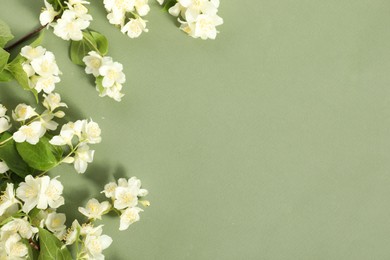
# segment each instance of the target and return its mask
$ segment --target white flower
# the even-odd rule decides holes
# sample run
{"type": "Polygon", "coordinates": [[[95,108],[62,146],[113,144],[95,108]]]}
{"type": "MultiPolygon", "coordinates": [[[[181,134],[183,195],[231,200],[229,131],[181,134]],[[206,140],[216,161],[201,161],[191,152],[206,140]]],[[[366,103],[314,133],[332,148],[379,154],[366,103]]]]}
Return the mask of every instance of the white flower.
{"type": "Polygon", "coordinates": [[[87,143],[92,144],[96,144],[101,142],[101,130],[99,126],[96,122],[93,122],[92,120],[89,122],[85,121],[84,128],[83,126],[82,133],[82,140],[85,140],[87,143]]]}
{"type": "Polygon", "coordinates": [[[123,26],[126,17],[126,13],[124,9],[119,9],[115,7],[114,7],[112,11],[111,12],[107,14],[107,18],[111,24],[123,26]]]}
{"type": "Polygon", "coordinates": [[[122,10],[123,10],[126,12],[130,12],[134,10],[135,1],[133,0],[104,0],[104,5],[107,11],[111,11],[115,8],[122,10]]]}
{"type": "Polygon", "coordinates": [[[29,174],[25,179],[25,181],[20,184],[16,191],[17,197],[24,201],[24,205],[22,206],[22,210],[27,213],[36,206],[39,209],[45,209],[49,206],[52,208],[57,208],[64,204],[64,199],[61,195],[63,190],[63,186],[58,180],[54,179],[50,180],[49,176],[38,177],[40,178],[34,178],[29,174]]]}
{"type": "Polygon", "coordinates": [[[161,6],[164,2],[164,0],[157,0],[157,1],[161,6]]]}
{"type": "Polygon", "coordinates": [[[90,25],[90,20],[92,20],[92,16],[88,15],[84,17],[78,17],[76,12],[71,10],[65,10],[60,19],[57,20],[57,24],[54,27],[54,34],[65,40],[69,40],[78,41],[82,40],[83,36],[81,31],[85,29],[90,25]]]}
{"type": "MultiPolygon", "coordinates": [[[[35,75],[35,72],[30,63],[26,63],[26,62],[22,64],[22,67],[23,69],[26,73],[29,78],[35,75]]],[[[31,83],[30,85],[32,85],[31,83]]]]}
{"type": "Polygon", "coordinates": [[[27,217],[23,218],[16,218],[6,224],[2,227],[1,228],[1,234],[2,238],[5,234],[9,233],[7,234],[19,233],[19,234],[22,238],[29,239],[35,234],[38,233],[38,228],[31,226],[31,224],[27,221],[27,217]]]}
{"type": "Polygon", "coordinates": [[[76,150],[74,158],[74,167],[77,173],[84,173],[86,170],[89,162],[90,164],[93,160],[94,152],[94,150],[89,150],[89,146],[85,144],[82,145],[81,144],[77,150],[76,150]]]}
{"type": "Polygon", "coordinates": [[[112,242],[112,238],[106,235],[96,236],[91,235],[87,235],[85,241],[85,248],[87,252],[89,258],[87,259],[98,259],[96,260],[104,259],[104,255],[101,252],[110,246],[112,242]]]}
{"type": "Polygon", "coordinates": [[[18,131],[13,134],[13,138],[15,142],[21,143],[26,141],[27,142],[34,145],[38,143],[40,138],[44,135],[45,131],[45,128],[43,127],[41,122],[39,122],[35,121],[28,125],[24,125],[20,127],[18,131]]]}
{"type": "Polygon", "coordinates": [[[44,0],[45,5],[45,9],[41,12],[39,19],[42,26],[43,24],[43,26],[51,23],[54,19],[57,14],[59,14],[59,12],[56,12],[51,4],[44,0]]]}
{"type": "Polygon", "coordinates": [[[34,47],[28,46],[24,46],[21,50],[20,54],[24,57],[28,59],[29,60],[33,60],[39,58],[45,54],[46,50],[46,49],[41,46],[34,47]]]}
{"type": "Polygon", "coordinates": [[[9,169],[9,168],[5,162],[0,160],[0,174],[2,174],[8,171],[9,169]]]}
{"type": "Polygon", "coordinates": [[[9,122],[8,118],[4,117],[0,117],[0,134],[6,131],[11,128],[11,124],[9,122]]]}
{"type": "Polygon", "coordinates": [[[110,208],[111,206],[109,202],[105,201],[101,203],[99,203],[99,201],[93,198],[88,201],[85,208],[81,207],[78,208],[79,212],[86,216],[90,219],[101,219],[101,216],[106,213],[110,208]]]}
{"type": "Polygon", "coordinates": [[[55,84],[59,82],[60,82],[60,78],[57,76],[56,76],[50,75],[52,76],[39,77],[35,83],[34,87],[37,92],[39,93],[43,90],[46,93],[51,93],[55,88],[55,84]]]}
{"type": "Polygon", "coordinates": [[[139,17],[135,19],[134,18],[130,18],[129,22],[124,25],[121,30],[122,33],[127,33],[127,35],[131,38],[136,38],[140,36],[142,32],[148,32],[148,30],[146,27],[146,23],[147,21],[142,19],[142,18],[139,17]]]}
{"type": "Polygon", "coordinates": [[[14,120],[19,121],[24,121],[31,118],[32,117],[38,115],[35,111],[35,109],[30,106],[23,103],[24,104],[19,104],[12,113],[12,116],[14,120]]]}
{"type": "Polygon", "coordinates": [[[49,51],[46,51],[45,54],[39,57],[35,58],[31,61],[31,65],[34,70],[38,75],[46,77],[50,76],[57,75],[60,73],[59,69],[56,63],[55,57],[53,53],[49,51]]]}
{"type": "Polygon", "coordinates": [[[28,253],[28,249],[26,245],[24,243],[20,242],[21,238],[18,234],[13,234],[6,240],[5,245],[5,251],[7,254],[8,258],[5,259],[13,259],[11,260],[25,259],[25,258],[28,253]]]}
{"type": "Polygon", "coordinates": [[[136,190],[126,187],[117,187],[115,190],[115,196],[114,207],[117,209],[124,209],[124,208],[136,206],[138,203],[138,199],[136,190]]]}
{"type": "Polygon", "coordinates": [[[86,56],[82,59],[86,66],[85,71],[88,74],[92,74],[96,77],[100,75],[99,73],[99,69],[103,63],[103,58],[98,53],[94,51],[90,51],[87,56],[86,56]]]}
{"type": "Polygon", "coordinates": [[[52,119],[54,118],[54,114],[51,113],[47,110],[46,110],[41,114],[40,118],[39,118],[43,128],[47,129],[48,130],[56,130],[58,123],[54,122],[52,119]]]}
{"type": "Polygon", "coordinates": [[[107,88],[112,86],[116,83],[118,83],[122,84],[126,81],[125,75],[122,71],[123,69],[123,65],[118,62],[110,62],[108,63],[103,65],[99,68],[99,72],[103,77],[102,83],[103,87],[107,88]]]}
{"type": "Polygon", "coordinates": [[[97,89],[100,93],[99,94],[99,96],[104,97],[104,96],[108,96],[116,101],[120,102],[122,97],[124,96],[124,94],[120,92],[122,88],[122,84],[116,83],[112,86],[107,88],[102,88],[104,89],[100,92],[100,89],[97,88],[97,89]]]}
{"type": "Polygon", "coordinates": [[[69,122],[69,123],[63,125],[60,132],[60,135],[55,136],[48,142],[50,143],[58,146],[67,145],[71,146],[72,144],[72,140],[75,134],[74,124],[73,122],[69,122]]]}
{"type": "Polygon", "coordinates": [[[57,93],[49,93],[48,95],[44,94],[43,95],[44,99],[42,105],[43,103],[43,106],[52,112],[56,109],[60,107],[67,107],[67,105],[66,104],[61,102],[61,98],[59,94],[57,93]]]}
{"type": "Polygon", "coordinates": [[[150,10],[150,8],[148,4],[148,0],[135,0],[135,7],[137,11],[140,16],[144,16],[147,15],[150,10]]]}
{"type": "Polygon", "coordinates": [[[6,189],[0,197],[0,216],[2,216],[6,211],[6,210],[12,206],[17,203],[20,203],[16,198],[15,196],[14,185],[13,183],[7,183],[7,185],[6,189]]]}
{"type": "Polygon", "coordinates": [[[216,29],[216,26],[223,24],[223,19],[217,15],[216,14],[210,15],[206,14],[202,14],[192,18],[190,19],[192,20],[188,20],[187,19],[188,23],[183,23],[181,27],[181,29],[188,33],[191,36],[195,38],[200,38],[204,40],[207,39],[215,39],[218,32],[216,29]]]}
{"type": "Polygon", "coordinates": [[[123,211],[120,217],[120,225],[119,230],[122,230],[120,231],[126,230],[129,226],[135,222],[139,221],[140,218],[139,213],[139,212],[144,211],[140,208],[136,207],[130,207],[132,208],[127,208],[127,209],[123,211]]]}
{"type": "Polygon", "coordinates": [[[66,245],[70,245],[74,243],[77,239],[77,235],[80,231],[80,225],[78,221],[76,220],[74,220],[72,224],[71,228],[69,228],[64,238],[65,242],[66,245]]]}
{"type": "Polygon", "coordinates": [[[101,192],[104,193],[107,198],[114,198],[115,194],[115,189],[118,187],[116,183],[115,182],[111,182],[107,184],[104,187],[104,191],[101,192]]]}
{"type": "Polygon", "coordinates": [[[59,213],[53,212],[48,214],[46,219],[45,221],[45,225],[49,231],[53,232],[56,236],[56,237],[60,238],[65,234],[66,228],[65,223],[66,219],[66,215],[62,213],[59,213]]]}
{"type": "Polygon", "coordinates": [[[173,16],[177,16],[181,13],[184,13],[187,9],[180,4],[181,3],[176,3],[175,5],[168,9],[168,12],[173,16]]]}

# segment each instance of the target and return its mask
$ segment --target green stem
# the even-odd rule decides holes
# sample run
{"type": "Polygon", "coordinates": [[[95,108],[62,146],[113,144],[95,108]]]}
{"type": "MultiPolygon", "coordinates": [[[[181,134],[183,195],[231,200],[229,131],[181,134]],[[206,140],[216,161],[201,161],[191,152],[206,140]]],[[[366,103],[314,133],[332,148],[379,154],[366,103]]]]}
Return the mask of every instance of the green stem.
{"type": "Polygon", "coordinates": [[[39,177],[40,177],[47,173],[47,172],[51,170],[59,165],[64,162],[64,160],[68,158],[74,153],[81,143],[78,143],[69,153],[69,154],[65,156],[62,160],[58,162],[51,168],[43,172],[36,176],[39,177]]]}
{"type": "Polygon", "coordinates": [[[0,146],[4,145],[4,144],[13,139],[13,136],[10,137],[0,143],[0,146]]]}

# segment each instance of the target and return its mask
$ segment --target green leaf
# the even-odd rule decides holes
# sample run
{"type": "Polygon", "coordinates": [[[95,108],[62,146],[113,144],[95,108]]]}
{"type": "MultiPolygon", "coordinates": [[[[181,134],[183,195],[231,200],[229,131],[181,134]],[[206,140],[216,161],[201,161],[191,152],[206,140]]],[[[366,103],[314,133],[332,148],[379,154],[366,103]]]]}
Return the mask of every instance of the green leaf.
{"type": "Polygon", "coordinates": [[[14,79],[13,75],[12,74],[7,68],[7,67],[1,72],[0,73],[0,82],[8,82],[14,79]]]}
{"type": "Polygon", "coordinates": [[[0,139],[0,143],[10,138],[11,139],[4,144],[0,146],[0,159],[6,162],[7,165],[10,169],[13,172],[24,179],[27,175],[32,174],[32,169],[24,162],[22,158],[19,154],[16,148],[15,143],[13,139],[11,134],[7,132],[5,132],[1,135],[0,139]]]}
{"type": "Polygon", "coordinates": [[[10,54],[6,51],[4,49],[0,48],[0,74],[3,71],[7,64],[10,54]]]}
{"type": "Polygon", "coordinates": [[[45,229],[39,228],[39,236],[40,252],[38,260],[72,260],[72,257],[69,251],[65,245],[56,237],[51,233],[45,229]]]}
{"type": "Polygon", "coordinates": [[[71,60],[74,64],[83,66],[85,65],[83,61],[82,60],[87,54],[87,53],[92,50],[88,46],[86,42],[82,40],[83,41],[71,41],[70,46],[70,58],[71,60]]]}
{"type": "Polygon", "coordinates": [[[35,90],[30,88],[28,76],[24,70],[22,65],[26,60],[25,58],[19,55],[15,58],[15,59],[8,64],[8,68],[7,69],[13,76],[16,80],[22,87],[25,90],[31,91],[33,93],[37,103],[38,103],[38,94],[35,90]]]}
{"type": "Polygon", "coordinates": [[[87,31],[83,31],[83,39],[79,41],[71,41],[70,46],[70,58],[72,62],[78,65],[85,66],[84,62],[82,60],[90,51],[94,51],[98,53],[102,56],[106,55],[108,51],[108,42],[106,37],[99,33],[95,31],[91,31],[85,30],[87,31]]]}
{"type": "Polygon", "coordinates": [[[60,160],[62,156],[62,148],[54,146],[49,143],[49,139],[44,135],[37,144],[33,145],[29,143],[25,142],[21,143],[16,143],[16,148],[19,154],[28,165],[33,168],[42,171],[46,171],[51,169],[57,165],[60,160]]]}
{"type": "Polygon", "coordinates": [[[9,27],[4,21],[0,20],[0,47],[3,48],[7,42],[14,38],[14,37],[11,32],[9,27]]]}
{"type": "Polygon", "coordinates": [[[30,87],[28,81],[28,77],[26,73],[23,69],[22,65],[26,60],[22,56],[18,55],[10,64],[9,62],[8,69],[12,74],[20,85],[26,90],[30,90],[30,87]]]}
{"type": "Polygon", "coordinates": [[[106,55],[108,52],[108,41],[106,37],[98,32],[94,31],[90,31],[91,36],[95,39],[96,45],[97,48],[102,56],[106,55]]]}

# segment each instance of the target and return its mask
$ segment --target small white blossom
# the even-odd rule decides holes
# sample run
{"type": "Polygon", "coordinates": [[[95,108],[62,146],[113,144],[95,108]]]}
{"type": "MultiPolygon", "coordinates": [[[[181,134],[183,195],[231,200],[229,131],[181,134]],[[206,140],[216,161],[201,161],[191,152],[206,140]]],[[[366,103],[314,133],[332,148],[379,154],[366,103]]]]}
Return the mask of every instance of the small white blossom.
{"type": "Polygon", "coordinates": [[[71,146],[72,144],[72,140],[75,134],[75,130],[74,125],[76,125],[72,122],[70,122],[68,123],[63,125],[60,132],[60,135],[54,136],[49,142],[54,145],[60,146],[64,145],[68,145],[71,146]]]}
{"type": "Polygon", "coordinates": [[[99,203],[99,201],[93,198],[88,201],[85,208],[81,207],[78,208],[79,212],[81,213],[90,219],[101,219],[101,216],[106,213],[110,208],[111,206],[109,202],[105,201],[101,203],[99,203]]]}
{"type": "Polygon", "coordinates": [[[134,18],[130,18],[129,22],[124,25],[121,30],[122,33],[127,33],[127,35],[131,38],[136,38],[140,36],[142,32],[148,32],[148,30],[146,27],[146,23],[147,21],[142,19],[142,18],[139,17],[135,19],[134,18]]]}
{"type": "Polygon", "coordinates": [[[86,56],[82,59],[86,66],[85,68],[85,72],[88,74],[92,74],[96,77],[100,75],[99,72],[99,70],[103,63],[103,57],[98,54],[98,53],[94,51],[90,51],[87,56],[86,56]]]}
{"type": "Polygon", "coordinates": [[[65,223],[66,219],[66,215],[62,213],[59,213],[53,212],[48,214],[46,219],[45,221],[45,225],[49,231],[53,232],[56,236],[57,238],[61,239],[64,234],[65,234],[66,228],[65,223]]]}
{"type": "Polygon", "coordinates": [[[44,135],[45,131],[45,128],[43,127],[41,122],[39,122],[35,121],[28,125],[24,125],[17,131],[13,134],[13,138],[15,142],[21,143],[26,141],[27,142],[34,145],[38,143],[40,138],[44,135]]]}
{"type": "Polygon", "coordinates": [[[9,121],[8,117],[0,117],[0,134],[6,131],[11,128],[11,125],[9,121]]]}
{"type": "Polygon", "coordinates": [[[43,106],[52,112],[56,109],[60,107],[67,107],[67,105],[66,104],[61,102],[61,98],[59,94],[57,93],[49,93],[48,95],[44,94],[43,95],[44,99],[42,105],[43,103],[43,106]]]}
{"type": "Polygon", "coordinates": [[[31,60],[31,65],[35,72],[39,75],[45,77],[53,76],[54,75],[58,75],[60,72],[58,67],[56,63],[55,57],[53,53],[49,51],[46,51],[45,54],[39,57],[35,58],[31,60]]]}
{"type": "Polygon", "coordinates": [[[101,142],[101,130],[99,126],[96,122],[93,121],[87,122],[85,119],[81,135],[81,139],[86,142],[90,144],[96,144],[101,142]]]}
{"type": "Polygon", "coordinates": [[[35,234],[38,233],[38,228],[34,227],[28,222],[26,217],[24,218],[16,218],[6,224],[2,227],[1,228],[1,234],[2,238],[7,232],[8,234],[19,233],[22,238],[29,239],[35,234]]]}
{"type": "Polygon", "coordinates": [[[119,230],[123,231],[124,230],[128,229],[128,227],[132,224],[140,220],[139,212],[144,211],[140,208],[136,207],[130,207],[132,208],[127,208],[127,209],[123,211],[120,217],[120,225],[119,230]]]}
{"type": "Polygon", "coordinates": [[[83,37],[82,31],[88,27],[92,18],[90,15],[83,15],[83,17],[78,17],[78,15],[75,11],[71,10],[65,10],[62,15],[60,19],[57,20],[57,24],[54,27],[54,34],[65,40],[81,41],[83,37]]]}
{"type": "Polygon", "coordinates": [[[14,141],[18,143],[27,142],[34,145],[38,143],[40,138],[44,135],[45,131],[45,128],[43,127],[41,122],[32,122],[32,123],[28,125],[24,125],[19,128],[19,130],[14,133],[13,136],[14,141]]]}
{"type": "Polygon", "coordinates": [[[38,115],[35,111],[35,109],[30,106],[23,103],[24,104],[19,104],[12,113],[12,116],[14,120],[19,121],[24,121],[38,115]]]}
{"type": "Polygon", "coordinates": [[[59,181],[55,179],[51,179],[47,176],[37,178],[33,178],[30,174],[25,179],[25,181],[20,184],[16,191],[17,195],[24,203],[22,207],[22,210],[27,213],[36,206],[39,209],[45,209],[49,206],[52,208],[57,208],[64,204],[64,199],[61,195],[63,190],[63,186],[59,181]]]}
{"type": "Polygon", "coordinates": [[[115,191],[115,196],[114,207],[117,209],[124,209],[124,208],[136,206],[138,203],[138,199],[137,194],[135,190],[127,187],[117,187],[115,191]]]}
{"type": "Polygon", "coordinates": [[[118,62],[110,62],[106,64],[105,64],[99,68],[99,72],[103,77],[102,85],[106,88],[110,87],[116,83],[118,83],[122,84],[126,81],[125,75],[122,71],[123,69],[123,65],[118,62]]]}
{"type": "Polygon", "coordinates": [[[135,6],[136,10],[140,16],[144,16],[148,14],[150,10],[150,8],[148,4],[148,0],[135,0],[135,6]]]}
{"type": "Polygon", "coordinates": [[[25,259],[28,253],[28,249],[26,245],[20,241],[21,237],[17,234],[13,234],[6,240],[5,245],[5,251],[7,255],[8,259],[7,257],[6,259],[14,260],[25,259]]]}
{"type": "Polygon", "coordinates": [[[80,227],[81,227],[78,221],[76,220],[75,219],[72,223],[71,227],[68,230],[64,238],[65,242],[66,245],[70,245],[74,243],[77,239],[77,235],[80,231],[80,227]]]}
{"type": "Polygon", "coordinates": [[[55,16],[59,14],[59,12],[56,12],[51,4],[44,0],[45,6],[45,7],[42,11],[39,18],[40,22],[40,24],[44,26],[49,24],[54,20],[55,16]]]}
{"type": "Polygon", "coordinates": [[[110,246],[112,242],[112,238],[106,235],[96,236],[91,235],[87,235],[85,241],[85,248],[87,252],[88,258],[89,259],[104,259],[104,255],[101,252],[110,246]]]}
{"type": "Polygon", "coordinates": [[[12,206],[16,204],[17,203],[21,203],[16,199],[15,195],[14,184],[12,183],[7,183],[7,185],[6,189],[0,197],[0,216],[2,216],[6,211],[8,209],[12,206]]]}
{"type": "Polygon", "coordinates": [[[32,60],[42,57],[45,54],[46,50],[46,49],[41,46],[34,47],[28,46],[24,46],[21,50],[20,54],[24,57],[31,61],[32,60]]]}
{"type": "Polygon", "coordinates": [[[104,193],[107,198],[114,198],[115,194],[115,191],[118,186],[115,182],[111,182],[107,184],[104,187],[104,191],[101,192],[104,193]]]}
{"type": "Polygon", "coordinates": [[[74,167],[77,173],[84,173],[86,170],[89,162],[90,164],[93,160],[94,152],[94,150],[89,150],[89,146],[85,144],[82,145],[81,144],[77,150],[76,150],[74,158],[74,167]]]}
{"type": "Polygon", "coordinates": [[[2,174],[8,171],[9,169],[9,168],[5,162],[0,160],[0,174],[2,174]]]}

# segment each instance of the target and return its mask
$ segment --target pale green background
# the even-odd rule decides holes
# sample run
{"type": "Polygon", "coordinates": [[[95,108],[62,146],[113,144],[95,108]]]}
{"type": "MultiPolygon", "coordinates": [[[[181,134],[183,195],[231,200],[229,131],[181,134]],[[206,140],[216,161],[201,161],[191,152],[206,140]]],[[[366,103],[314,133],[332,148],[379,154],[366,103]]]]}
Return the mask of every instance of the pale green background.
{"type": "MultiPolygon", "coordinates": [[[[47,32],[44,45],[55,53],[63,75],[57,89],[69,105],[72,120],[92,117],[103,128],[103,143],[94,146],[96,152],[95,161],[84,176],[78,176],[69,165],[62,167],[52,174],[61,173],[70,210],[83,205],[88,197],[97,196],[105,182],[119,176],[138,176],[150,193],[149,198],[152,204],[142,215],[141,220],[127,231],[118,233],[118,219],[106,219],[105,232],[114,237],[114,244],[106,251],[108,259],[119,260],[138,259],[390,259],[390,2],[386,0],[296,0],[267,1],[263,0],[222,0],[219,14],[226,20],[216,41],[194,40],[178,30],[172,17],[160,11],[156,3],[152,2],[148,25],[150,32],[135,40],[129,39],[107,23],[101,0],[90,6],[95,19],[91,27],[110,37],[110,56],[124,64],[127,77],[124,100],[120,103],[99,97],[81,68],[71,64],[68,58],[67,43],[47,32]]],[[[43,1],[21,0],[1,0],[0,17],[11,25],[16,36],[21,36],[37,25],[37,18],[43,1]]],[[[1,86],[1,102],[6,103],[15,102],[11,86],[1,86]]]]}

